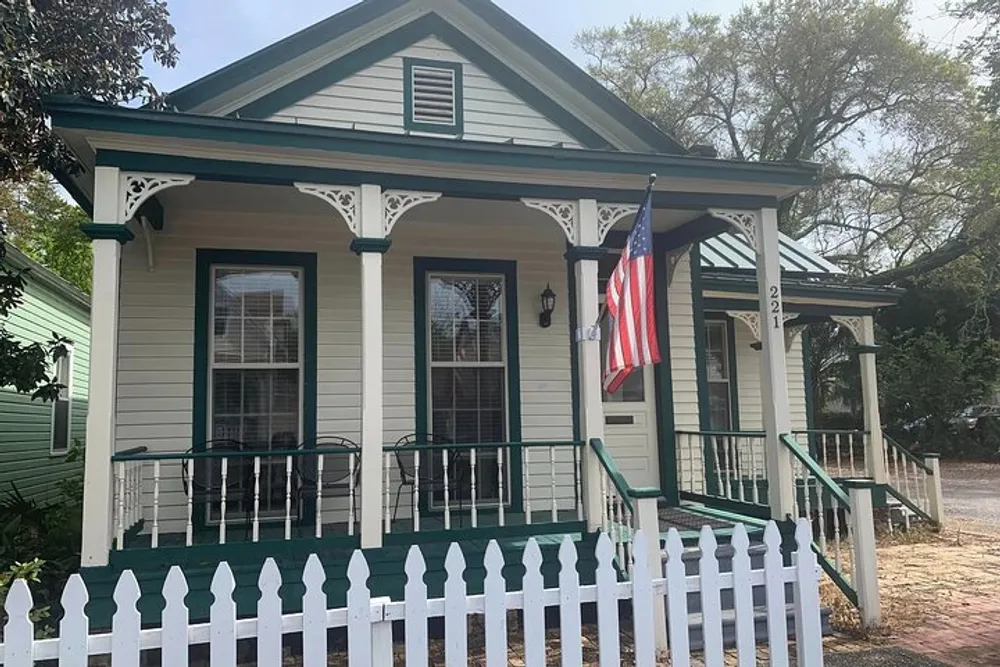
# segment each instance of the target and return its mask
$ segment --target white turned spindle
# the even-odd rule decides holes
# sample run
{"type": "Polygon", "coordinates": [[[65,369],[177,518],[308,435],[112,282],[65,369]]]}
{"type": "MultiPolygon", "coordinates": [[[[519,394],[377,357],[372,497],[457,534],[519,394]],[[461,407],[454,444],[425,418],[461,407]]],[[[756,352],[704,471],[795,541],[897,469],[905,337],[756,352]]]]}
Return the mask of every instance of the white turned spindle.
{"type": "Polygon", "coordinates": [[[469,450],[470,470],[470,480],[471,524],[473,528],[478,527],[477,487],[477,452],[475,448],[469,450]]]}
{"type": "Polygon", "coordinates": [[[260,535],[260,488],[261,466],[261,458],[255,455],[253,465],[254,484],[253,491],[252,528],[252,538],[253,542],[258,542],[260,535]]]}
{"type": "Polygon", "coordinates": [[[419,502],[420,470],[420,452],[414,452],[414,460],[413,471],[414,469],[412,510],[414,517],[414,532],[420,532],[420,506],[419,502]]]}
{"type": "Polygon", "coordinates": [[[524,493],[525,515],[525,522],[530,525],[532,521],[531,492],[531,479],[530,456],[530,448],[523,448],[524,471],[524,493]]]}
{"type": "Polygon", "coordinates": [[[839,572],[843,572],[842,549],[842,524],[840,518],[840,502],[834,496],[833,501],[833,521],[834,543],[834,551],[835,569],[839,572]]]}
{"type": "Polygon", "coordinates": [[[448,453],[448,449],[442,449],[442,455],[443,483],[444,513],[445,530],[450,530],[451,526],[450,501],[450,483],[449,476],[448,453]]]}
{"type": "Polygon", "coordinates": [[[848,447],[849,463],[852,477],[858,477],[857,472],[855,459],[853,435],[849,433],[847,434],[842,434],[841,439],[845,441],[848,447]]]}
{"type": "Polygon", "coordinates": [[[318,539],[322,537],[323,515],[323,501],[322,496],[325,455],[321,453],[317,455],[316,481],[315,514],[315,537],[318,539]]]}
{"type": "Polygon", "coordinates": [[[504,450],[498,446],[497,451],[498,473],[498,522],[500,527],[505,526],[505,495],[504,490],[505,486],[504,481],[504,450]]]}
{"type": "Polygon", "coordinates": [[[582,487],[582,470],[580,464],[580,459],[578,447],[574,445],[572,449],[573,455],[573,465],[576,481],[575,498],[577,518],[579,522],[583,520],[582,487]]]}
{"type": "Polygon", "coordinates": [[[384,515],[383,519],[385,528],[385,534],[390,534],[392,529],[392,519],[390,505],[390,480],[391,458],[391,453],[387,452],[384,454],[383,467],[383,505],[384,515]]]}
{"type": "Polygon", "coordinates": [[[284,532],[286,541],[291,539],[291,523],[292,501],[292,488],[291,484],[292,464],[292,456],[287,455],[285,465],[285,503],[284,532]]]}
{"type": "Polygon", "coordinates": [[[220,498],[219,544],[226,544],[226,526],[227,504],[228,470],[228,458],[223,457],[221,460],[221,475],[220,498]]]}
{"type": "Polygon", "coordinates": [[[549,446],[550,490],[551,514],[551,522],[555,524],[558,520],[557,493],[556,464],[556,455],[554,446],[549,446]]]}
{"type": "Polygon", "coordinates": [[[349,503],[348,524],[347,528],[349,537],[355,535],[356,506],[355,495],[356,477],[355,473],[356,459],[355,451],[351,451],[348,456],[349,468],[348,490],[349,492],[349,503]]]}
{"type": "Polygon", "coordinates": [[[154,549],[158,547],[159,529],[159,501],[160,491],[161,463],[160,459],[153,462],[153,520],[151,540],[151,545],[154,549]]]}
{"type": "Polygon", "coordinates": [[[191,546],[193,542],[193,480],[195,472],[195,460],[190,458],[189,465],[189,473],[186,480],[187,502],[185,541],[186,546],[191,546]]]}
{"type": "Polygon", "coordinates": [[[116,547],[119,551],[123,549],[124,534],[125,484],[125,466],[124,462],[118,462],[116,466],[117,475],[117,487],[118,491],[117,495],[116,528],[116,547]]]}

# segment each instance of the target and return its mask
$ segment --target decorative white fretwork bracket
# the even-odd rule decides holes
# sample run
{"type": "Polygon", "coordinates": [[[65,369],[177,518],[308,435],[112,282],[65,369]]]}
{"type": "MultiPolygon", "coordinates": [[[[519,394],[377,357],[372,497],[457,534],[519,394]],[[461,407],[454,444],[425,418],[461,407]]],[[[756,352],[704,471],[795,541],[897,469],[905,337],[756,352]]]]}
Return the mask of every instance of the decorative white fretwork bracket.
{"type": "Polygon", "coordinates": [[[522,198],[522,203],[531,208],[544,212],[559,224],[571,245],[578,245],[577,223],[579,216],[579,205],[577,201],[559,200],[553,200],[522,198]]]}
{"type": "Polygon", "coordinates": [[[383,213],[383,235],[388,237],[395,225],[404,213],[419,205],[436,201],[441,197],[442,193],[396,190],[387,190],[382,193],[383,213]]]}
{"type": "Polygon", "coordinates": [[[598,245],[602,244],[611,228],[622,219],[630,215],[635,215],[639,209],[639,205],[625,204],[598,204],[598,245]]]}
{"type": "Polygon", "coordinates": [[[758,247],[757,230],[760,211],[736,209],[709,209],[708,212],[711,216],[727,223],[746,238],[750,245],[755,251],[760,252],[761,248],[758,247]]]}
{"type": "Polygon", "coordinates": [[[358,214],[362,188],[354,186],[343,186],[303,183],[295,182],[294,187],[301,192],[320,198],[334,208],[341,216],[353,234],[358,235],[359,218],[358,214]]]}
{"type": "Polygon", "coordinates": [[[855,341],[858,345],[865,345],[864,334],[864,327],[863,318],[859,316],[830,315],[830,319],[836,323],[845,327],[851,332],[854,337],[855,341]]]}
{"type": "MultiPolygon", "coordinates": [[[[750,331],[755,343],[761,342],[760,327],[760,313],[757,311],[726,311],[729,316],[744,323],[750,331]]],[[[786,313],[783,313],[783,322],[788,322],[800,316],[796,313],[786,313]]],[[[785,328],[786,348],[789,346],[789,330],[785,328]]],[[[797,329],[800,327],[792,327],[792,329],[797,329]]],[[[801,334],[801,331],[796,332],[801,334]]]]}
{"type": "Polygon", "coordinates": [[[149,198],[170,187],[187,185],[196,179],[194,175],[188,175],[134,172],[123,172],[119,173],[119,224],[123,224],[133,219],[137,211],[149,198]]]}

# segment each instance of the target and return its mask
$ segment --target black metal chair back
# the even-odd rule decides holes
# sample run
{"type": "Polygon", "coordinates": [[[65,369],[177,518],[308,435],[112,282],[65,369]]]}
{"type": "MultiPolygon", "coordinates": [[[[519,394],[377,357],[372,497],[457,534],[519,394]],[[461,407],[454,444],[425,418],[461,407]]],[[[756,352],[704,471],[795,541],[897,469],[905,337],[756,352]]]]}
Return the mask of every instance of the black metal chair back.
{"type": "MultiPolygon", "coordinates": [[[[346,485],[353,474],[356,488],[360,481],[360,454],[355,454],[352,467],[350,452],[359,449],[353,440],[339,436],[319,436],[302,443],[299,447],[303,452],[313,450],[325,454],[322,481],[323,486],[346,485]]],[[[303,454],[297,468],[299,478],[303,486],[316,487],[318,475],[318,456],[310,456],[303,454]]]]}
{"type": "MultiPolygon", "coordinates": [[[[222,458],[201,458],[199,459],[184,459],[182,463],[182,481],[185,494],[191,493],[194,497],[204,497],[210,500],[221,496],[222,488],[222,458]]],[[[232,439],[217,439],[208,441],[190,449],[185,453],[215,452],[224,453],[243,452],[244,446],[242,442],[232,439]]],[[[245,463],[240,457],[227,461],[226,492],[245,486],[245,463]]]]}

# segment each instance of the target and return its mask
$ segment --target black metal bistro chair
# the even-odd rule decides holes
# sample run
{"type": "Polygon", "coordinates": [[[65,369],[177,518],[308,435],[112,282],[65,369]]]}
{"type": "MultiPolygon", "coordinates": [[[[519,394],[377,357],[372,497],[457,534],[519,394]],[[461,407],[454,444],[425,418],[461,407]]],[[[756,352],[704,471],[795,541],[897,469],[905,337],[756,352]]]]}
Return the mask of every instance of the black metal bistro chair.
{"type": "MultiPolygon", "coordinates": [[[[427,494],[433,500],[435,494],[443,493],[446,489],[441,456],[444,451],[415,451],[410,453],[397,449],[395,453],[399,476],[393,512],[393,521],[396,517],[404,487],[409,487],[412,491],[417,484],[420,494],[427,494]],[[415,459],[417,456],[421,456],[418,479],[416,472],[415,459]]],[[[448,450],[448,467],[449,471],[447,488],[450,497],[456,499],[461,507],[461,500],[459,492],[463,487],[465,466],[460,465],[464,452],[460,450],[448,450]]],[[[442,436],[413,433],[398,440],[394,445],[398,448],[427,445],[450,445],[455,444],[449,439],[442,436]]]]}
{"type": "MultiPolygon", "coordinates": [[[[204,518],[205,523],[217,518],[221,521],[222,516],[212,517],[213,505],[219,504],[217,512],[221,511],[221,503],[224,489],[227,502],[227,515],[230,508],[237,507],[245,513],[245,528],[249,532],[251,520],[251,498],[247,495],[252,492],[252,466],[247,467],[247,459],[240,457],[228,458],[226,465],[226,480],[224,485],[222,479],[222,458],[186,458],[182,462],[182,483],[185,494],[190,494],[193,506],[203,505],[205,509],[204,518]]],[[[217,453],[243,453],[244,443],[233,439],[214,439],[190,449],[186,453],[212,452],[217,453]]]]}
{"type": "Polygon", "coordinates": [[[322,492],[323,498],[348,496],[355,505],[357,515],[356,495],[360,484],[360,452],[356,443],[349,439],[338,436],[319,436],[301,443],[298,448],[303,452],[297,459],[295,466],[295,476],[297,480],[297,494],[300,516],[305,503],[310,500],[314,503],[318,493],[322,492]],[[321,454],[323,455],[323,470],[320,478],[318,462],[321,454]],[[304,452],[315,450],[315,454],[310,455],[304,452]],[[354,451],[353,462],[351,455],[354,451]]]}

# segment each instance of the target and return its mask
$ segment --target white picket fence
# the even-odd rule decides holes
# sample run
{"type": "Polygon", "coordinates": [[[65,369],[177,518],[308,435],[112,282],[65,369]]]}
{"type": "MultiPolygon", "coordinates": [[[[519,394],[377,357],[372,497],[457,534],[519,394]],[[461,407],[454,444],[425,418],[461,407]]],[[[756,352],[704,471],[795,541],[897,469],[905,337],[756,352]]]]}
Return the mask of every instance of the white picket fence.
{"type": "Polygon", "coordinates": [[[469,617],[481,616],[487,667],[507,667],[510,650],[507,610],[521,610],[524,634],[517,639],[526,667],[545,667],[547,656],[545,609],[559,608],[562,667],[583,666],[581,604],[596,603],[600,667],[622,665],[622,637],[633,637],[635,667],[655,667],[658,653],[664,653],[669,630],[671,666],[690,666],[688,592],[700,593],[707,650],[701,659],[706,667],[723,666],[721,591],[734,590],[740,667],[754,666],[752,586],[765,586],[773,609],[769,616],[771,666],[789,666],[785,611],[785,584],[794,583],[798,667],[823,666],[817,569],[808,522],[800,521],[796,534],[797,548],[790,567],[783,564],[777,527],[770,523],[764,536],[768,551],[764,569],[751,570],[747,533],[738,525],[733,537],[733,572],[719,573],[715,537],[707,527],[701,532],[701,574],[685,575],[681,537],[672,529],[666,541],[664,577],[659,577],[659,563],[652,565],[644,534],[636,532],[632,580],[621,582],[614,566],[615,547],[605,534],[598,539],[596,585],[580,586],[575,544],[567,537],[559,549],[559,587],[545,590],[541,571],[542,553],[535,539],[529,540],[523,554],[523,591],[508,591],[501,572],[505,558],[496,542],[491,542],[485,556],[486,576],[483,595],[468,595],[463,575],[466,565],[460,546],[453,543],[446,557],[444,598],[430,600],[423,577],[427,569],[420,549],[412,546],[406,564],[405,600],[373,599],[368,587],[369,568],[361,551],[355,552],[348,567],[349,589],[346,608],[329,609],[323,587],[326,575],[318,557],[310,556],[303,572],[304,593],[301,613],[284,613],[278,592],[282,582],[277,564],[268,558],[259,575],[260,598],[256,618],[238,619],[232,594],[236,583],[229,565],[220,562],[211,585],[214,598],[208,623],[191,624],[184,600],[189,588],[179,567],[172,567],[163,587],[164,607],[161,627],[143,629],[136,605],[140,592],[134,573],[124,571],[113,594],[117,607],[110,633],[91,634],[84,608],[89,597],[82,579],[74,574],[61,597],[65,611],[57,638],[37,639],[29,614],[33,603],[28,585],[19,579],[11,588],[5,606],[9,617],[0,649],[0,662],[10,667],[25,667],[41,660],[58,660],[59,667],[86,667],[89,656],[109,656],[112,667],[139,667],[143,651],[162,649],[159,665],[189,667],[189,646],[207,645],[211,667],[234,667],[238,664],[237,640],[256,639],[256,657],[246,661],[264,667],[282,666],[284,636],[301,634],[302,667],[319,667],[346,663],[350,667],[386,667],[393,664],[392,622],[405,622],[405,666],[426,667],[429,663],[428,618],[444,618],[444,664],[448,667],[465,667],[469,662],[469,617]],[[347,647],[328,651],[328,628],[347,628],[347,647]],[[619,600],[631,600],[632,622],[623,636],[619,613],[619,600]],[[664,604],[669,618],[667,628],[655,626],[664,604]]]}

